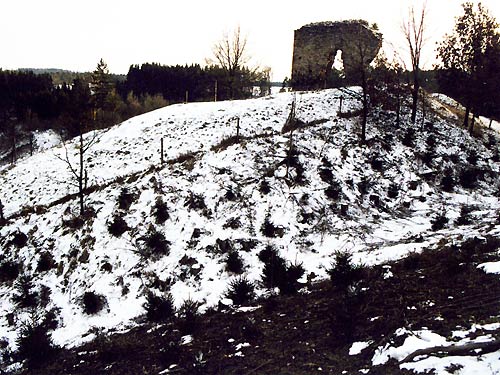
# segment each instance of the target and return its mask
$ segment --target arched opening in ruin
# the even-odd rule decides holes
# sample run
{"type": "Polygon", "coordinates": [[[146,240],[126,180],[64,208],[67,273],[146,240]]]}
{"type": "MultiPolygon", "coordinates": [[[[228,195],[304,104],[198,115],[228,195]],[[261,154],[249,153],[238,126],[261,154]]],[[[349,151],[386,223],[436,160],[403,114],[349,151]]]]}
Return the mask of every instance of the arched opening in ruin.
{"type": "Polygon", "coordinates": [[[337,50],[335,55],[334,60],[332,65],[332,69],[343,73],[344,71],[344,66],[342,58],[342,52],[341,50],[337,50]]]}
{"type": "Polygon", "coordinates": [[[326,77],[325,87],[339,87],[343,85],[343,81],[345,77],[343,60],[342,57],[342,50],[338,49],[339,50],[334,50],[329,54],[327,74],[326,77]]]}

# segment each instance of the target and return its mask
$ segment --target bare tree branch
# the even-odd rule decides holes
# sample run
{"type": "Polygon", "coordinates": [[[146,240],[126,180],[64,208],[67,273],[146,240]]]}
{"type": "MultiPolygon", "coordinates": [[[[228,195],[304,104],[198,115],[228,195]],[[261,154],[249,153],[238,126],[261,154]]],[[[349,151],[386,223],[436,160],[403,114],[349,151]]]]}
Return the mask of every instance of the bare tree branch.
{"type": "Polygon", "coordinates": [[[65,155],[64,157],[58,156],[60,155],[54,154],[54,155],[57,159],[65,163],[73,176],[76,178],[78,178],[78,174],[76,170],[73,166],[73,165],[69,159],[68,150],[65,142],[61,140],[65,151],[65,155]]]}
{"type": "MultiPolygon", "coordinates": [[[[215,63],[230,72],[234,72],[242,68],[245,64],[249,62],[250,58],[247,53],[246,49],[247,43],[247,37],[242,35],[239,25],[234,31],[231,37],[228,33],[224,33],[222,38],[214,45],[212,50],[215,60],[215,63]]],[[[214,62],[209,59],[208,62],[214,62]]]]}
{"type": "Polygon", "coordinates": [[[410,362],[415,358],[419,356],[426,355],[435,355],[439,353],[445,353],[448,355],[471,355],[471,352],[475,352],[477,350],[482,350],[482,355],[490,352],[497,351],[500,347],[500,339],[498,339],[493,341],[487,342],[470,343],[462,345],[438,346],[422,349],[417,350],[409,354],[409,355],[399,362],[400,364],[410,362]]]}
{"type": "Polygon", "coordinates": [[[413,83],[412,92],[412,107],[411,120],[415,124],[418,101],[418,94],[420,87],[420,64],[422,49],[425,43],[424,35],[425,31],[426,8],[427,4],[424,2],[420,13],[418,17],[416,16],[414,7],[410,7],[407,20],[402,23],[402,31],[410,51],[410,56],[412,68],[413,83]]]}
{"type": "Polygon", "coordinates": [[[225,73],[227,80],[227,84],[229,91],[229,98],[233,99],[235,93],[238,88],[242,88],[242,79],[253,81],[256,79],[259,68],[250,69],[247,65],[250,60],[250,56],[247,50],[247,37],[242,34],[239,25],[232,34],[224,33],[221,39],[215,43],[212,49],[212,57],[207,59],[205,63],[220,67],[225,73]]]}

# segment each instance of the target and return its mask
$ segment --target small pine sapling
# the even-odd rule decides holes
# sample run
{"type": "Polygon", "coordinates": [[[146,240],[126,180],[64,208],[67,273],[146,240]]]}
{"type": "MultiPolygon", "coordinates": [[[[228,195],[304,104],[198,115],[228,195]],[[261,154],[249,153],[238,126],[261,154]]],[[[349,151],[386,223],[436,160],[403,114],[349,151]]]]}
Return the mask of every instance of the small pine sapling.
{"type": "Polygon", "coordinates": [[[453,175],[453,171],[451,169],[447,169],[444,174],[444,175],[441,180],[441,188],[446,192],[452,192],[454,189],[456,183],[453,175]]]}
{"type": "Polygon", "coordinates": [[[448,219],[445,212],[440,212],[431,219],[431,228],[433,231],[437,231],[443,229],[446,225],[448,223],[448,219]]]}
{"type": "Polygon", "coordinates": [[[34,369],[38,368],[52,358],[58,349],[53,343],[49,332],[49,328],[37,314],[33,313],[27,321],[22,322],[16,342],[18,347],[18,353],[21,358],[25,359],[28,369],[34,369]]]}
{"type": "Polygon", "coordinates": [[[279,226],[274,225],[274,224],[271,220],[271,216],[269,212],[268,212],[265,217],[263,222],[261,226],[261,232],[267,237],[274,238],[279,237],[283,237],[284,233],[284,228],[279,226]]]}
{"type": "Polygon", "coordinates": [[[178,327],[181,333],[184,335],[192,334],[197,331],[199,324],[199,311],[200,303],[191,299],[186,299],[178,310],[178,327]]]}
{"type": "Polygon", "coordinates": [[[331,268],[327,272],[329,275],[334,288],[338,290],[343,292],[347,292],[350,287],[361,279],[362,271],[363,270],[362,266],[352,264],[352,254],[345,251],[336,251],[334,255],[335,260],[331,268]]]}
{"type": "Polygon", "coordinates": [[[479,173],[477,169],[472,167],[473,168],[466,168],[461,171],[459,175],[459,180],[462,187],[466,189],[473,189],[476,187],[479,176],[479,173]]]}
{"type": "Polygon", "coordinates": [[[35,307],[38,302],[38,293],[33,290],[34,286],[31,278],[26,274],[22,274],[24,275],[19,276],[15,284],[15,293],[12,298],[13,302],[20,308],[24,308],[35,307]]]}
{"type": "Polygon", "coordinates": [[[113,217],[112,221],[108,224],[108,232],[115,237],[119,237],[123,234],[130,229],[128,225],[124,219],[119,215],[115,214],[113,217]]]}
{"type": "Polygon", "coordinates": [[[460,209],[460,214],[458,218],[456,219],[455,224],[459,226],[472,224],[473,220],[471,213],[473,212],[473,208],[471,206],[463,205],[462,205],[460,209]]]}
{"type": "Polygon", "coordinates": [[[397,183],[391,183],[388,188],[387,192],[387,196],[392,199],[396,198],[398,196],[400,187],[397,183]]]}
{"type": "Polygon", "coordinates": [[[268,246],[259,253],[259,259],[264,262],[264,267],[262,273],[262,284],[268,288],[278,288],[282,294],[295,294],[299,288],[298,280],[304,275],[305,271],[301,264],[288,264],[278,253],[272,246],[268,246]]]}
{"type": "Polygon", "coordinates": [[[40,272],[45,272],[56,267],[55,261],[51,253],[47,251],[41,253],[37,264],[37,271],[40,272]]]}
{"type": "Polygon", "coordinates": [[[148,321],[155,322],[164,321],[169,319],[173,316],[175,311],[174,307],[173,298],[170,294],[161,295],[157,295],[151,291],[148,291],[145,302],[144,307],[146,310],[146,314],[148,321]]]}
{"type": "Polygon", "coordinates": [[[152,225],[148,230],[147,234],[139,239],[143,244],[140,248],[140,252],[144,257],[148,258],[152,256],[156,257],[166,255],[168,255],[170,250],[170,243],[161,232],[158,232],[152,225]]]}
{"type": "Polygon", "coordinates": [[[408,147],[414,147],[414,144],[416,136],[415,129],[411,127],[407,129],[407,130],[403,137],[402,144],[408,147]]]}
{"type": "Polygon", "coordinates": [[[14,233],[13,237],[10,243],[18,248],[22,248],[27,245],[28,239],[27,235],[20,231],[16,231],[18,232],[14,233]]]}
{"type": "Polygon", "coordinates": [[[155,220],[157,224],[162,224],[170,218],[167,205],[163,200],[162,197],[158,197],[156,200],[152,210],[152,213],[155,218],[155,220]]]}
{"type": "Polygon", "coordinates": [[[248,280],[245,276],[240,276],[230,282],[228,290],[225,293],[225,297],[231,299],[235,305],[241,305],[250,302],[255,296],[255,287],[253,283],[248,280]]]}
{"type": "Polygon", "coordinates": [[[92,291],[86,291],[81,298],[81,304],[84,311],[88,315],[94,315],[98,313],[103,310],[103,308],[107,305],[107,301],[106,297],[100,294],[96,293],[92,291]]]}
{"type": "Polygon", "coordinates": [[[226,258],[226,270],[233,273],[237,274],[241,274],[243,271],[244,265],[243,260],[238,252],[233,250],[229,252],[226,258]]]}
{"type": "Polygon", "coordinates": [[[339,182],[335,180],[332,180],[329,185],[324,191],[326,196],[330,199],[335,201],[339,199],[341,195],[342,189],[342,188],[339,182]]]}
{"type": "Polygon", "coordinates": [[[264,179],[260,182],[259,186],[259,190],[262,194],[266,195],[270,193],[271,192],[271,188],[269,182],[266,180],[268,179],[264,179]]]}
{"type": "Polygon", "coordinates": [[[10,261],[6,261],[0,264],[0,282],[9,282],[14,280],[19,276],[21,269],[21,265],[18,263],[10,261]]]}
{"type": "Polygon", "coordinates": [[[118,208],[127,211],[130,207],[136,198],[134,194],[130,192],[127,188],[122,188],[120,192],[120,194],[118,198],[118,208]]]}

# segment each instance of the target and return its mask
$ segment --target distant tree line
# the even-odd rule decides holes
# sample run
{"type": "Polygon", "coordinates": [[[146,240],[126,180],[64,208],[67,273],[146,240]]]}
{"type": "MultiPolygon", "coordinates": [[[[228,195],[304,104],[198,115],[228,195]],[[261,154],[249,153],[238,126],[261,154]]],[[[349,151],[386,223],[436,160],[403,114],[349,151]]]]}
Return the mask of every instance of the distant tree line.
{"type": "Polygon", "coordinates": [[[254,86],[261,86],[261,92],[268,92],[270,85],[269,71],[258,71],[242,66],[228,74],[227,70],[217,65],[202,67],[198,64],[169,66],[148,63],[140,65],[132,65],[125,77],[110,74],[105,62],[101,58],[94,72],[67,75],[68,78],[74,77],[72,81],[59,83],[62,76],[60,71],[36,72],[24,70],[18,71],[4,71],[0,69],[0,161],[15,161],[20,150],[33,145],[31,136],[34,130],[56,129],[63,138],[76,136],[85,131],[105,127],[142,113],[174,103],[189,101],[204,101],[248,98],[252,96],[254,86]],[[52,76],[56,73],[55,84],[52,76]]]}
{"type": "MultiPolygon", "coordinates": [[[[73,82],[75,79],[79,79],[85,82],[90,82],[92,74],[92,72],[75,72],[67,70],[62,69],[28,68],[23,68],[18,71],[28,72],[32,72],[38,75],[45,74],[50,76],[54,85],[60,85],[73,82]]],[[[121,81],[125,80],[125,74],[116,74],[110,73],[111,80],[115,82],[121,81]]]]}
{"type": "Polygon", "coordinates": [[[270,85],[269,79],[261,72],[256,72],[246,67],[242,67],[229,76],[226,69],[217,65],[212,65],[204,67],[198,64],[169,66],[148,63],[140,65],[131,66],[125,80],[117,85],[118,92],[124,99],[130,92],[137,97],[160,94],[167,102],[182,102],[186,100],[186,94],[189,101],[207,101],[214,100],[217,96],[217,100],[244,99],[252,96],[253,86],[270,85]]]}

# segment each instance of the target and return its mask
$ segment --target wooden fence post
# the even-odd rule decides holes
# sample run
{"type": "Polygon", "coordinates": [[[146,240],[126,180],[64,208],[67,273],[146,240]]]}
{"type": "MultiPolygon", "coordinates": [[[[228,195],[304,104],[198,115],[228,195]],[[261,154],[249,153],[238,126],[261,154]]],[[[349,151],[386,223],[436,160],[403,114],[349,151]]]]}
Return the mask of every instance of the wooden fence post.
{"type": "Polygon", "coordinates": [[[396,120],[396,124],[399,128],[400,120],[400,116],[401,100],[399,95],[398,93],[397,106],[396,120]]]}
{"type": "Polygon", "coordinates": [[[164,163],[164,140],[162,136],[161,141],[160,154],[161,162],[162,167],[164,163]]]}
{"type": "Polygon", "coordinates": [[[239,142],[240,125],[240,118],[238,117],[236,118],[237,122],[237,126],[236,128],[237,132],[236,134],[237,142],[239,142]]]}

